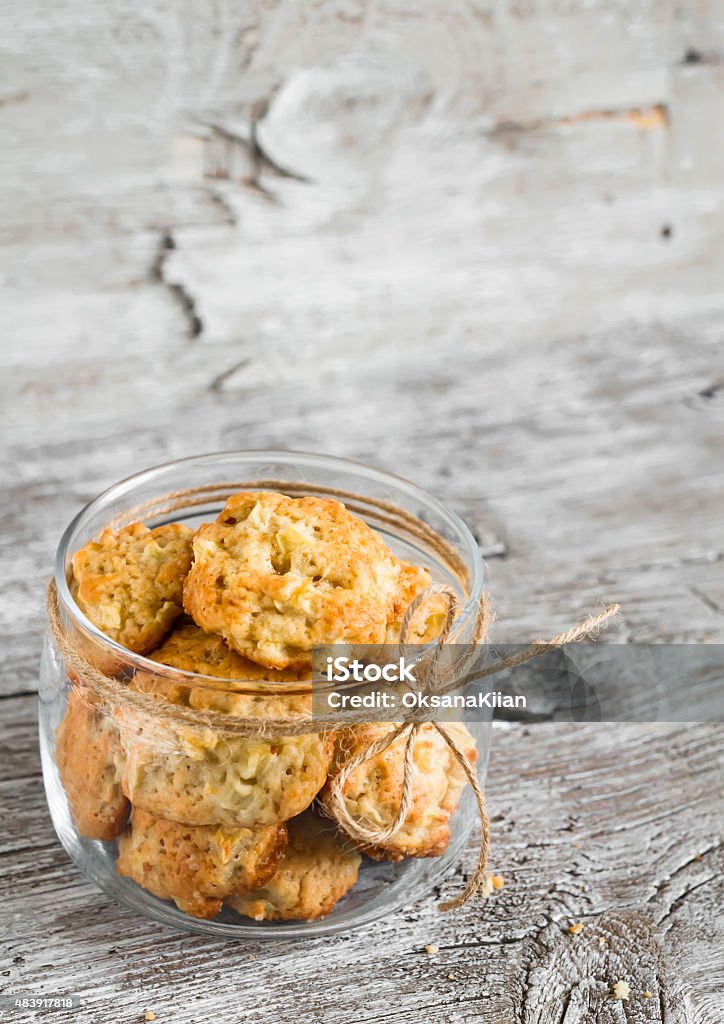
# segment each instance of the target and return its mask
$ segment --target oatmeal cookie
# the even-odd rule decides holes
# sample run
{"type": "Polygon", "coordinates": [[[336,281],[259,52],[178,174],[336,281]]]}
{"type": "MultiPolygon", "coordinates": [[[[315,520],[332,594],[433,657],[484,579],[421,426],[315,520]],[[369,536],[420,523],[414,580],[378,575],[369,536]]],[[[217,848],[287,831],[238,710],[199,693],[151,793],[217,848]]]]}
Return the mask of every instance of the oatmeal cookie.
{"type": "MultiPolygon", "coordinates": [[[[234,827],[254,827],[286,820],[307,808],[325,782],[333,751],[332,736],[313,732],[274,738],[236,736],[207,728],[149,720],[153,717],[126,710],[119,717],[123,745],[127,756],[121,785],[133,804],[154,814],[190,825],[221,824],[234,827]]],[[[226,648],[221,638],[208,636],[194,624],[183,624],[152,657],[159,662],[212,677],[243,680],[260,679],[280,683],[300,676],[290,670],[282,673],[261,669],[226,648]]],[[[311,710],[311,695],[243,695],[199,687],[172,687],[173,692],[163,691],[164,697],[198,709],[259,718],[291,718],[311,710]]],[[[153,690],[158,684],[155,677],[136,676],[134,686],[153,690]]]]}
{"type": "Polygon", "coordinates": [[[199,918],[212,918],[220,911],[224,897],[245,893],[263,885],[274,875],[287,844],[287,830],[285,824],[275,824],[257,829],[212,827],[191,827],[158,818],[138,808],[134,808],[129,831],[120,838],[117,870],[119,874],[130,878],[160,899],[172,899],[182,911],[199,918]]]}
{"type": "MultiPolygon", "coordinates": [[[[418,857],[438,856],[446,849],[450,839],[450,822],[466,783],[465,774],[445,741],[431,723],[424,723],[417,735],[413,755],[413,799],[405,821],[399,831],[381,846],[363,847],[364,852],[378,859],[398,861],[407,856],[418,857]]],[[[402,734],[385,751],[354,769],[346,783],[344,793],[347,809],[354,818],[378,827],[387,825],[395,818],[402,797],[406,735],[402,734]]],[[[335,769],[395,728],[394,724],[381,723],[347,730],[339,736],[331,778],[335,769]]],[[[475,741],[463,723],[445,723],[445,726],[473,764],[477,759],[475,741]]],[[[328,781],[320,798],[327,811],[333,815],[328,781]]]]}
{"type": "Polygon", "coordinates": [[[91,541],[74,554],[72,561],[76,600],[81,609],[91,621],[109,637],[135,653],[146,654],[161,642],[182,610],[183,581],[191,566],[193,530],[181,524],[171,524],[150,529],[140,523],[134,523],[117,532],[107,528],[97,541],[91,541]]]}
{"type": "Polygon", "coordinates": [[[253,827],[282,821],[306,808],[324,783],[331,756],[331,739],[313,734],[270,740],[242,737],[223,737],[214,731],[180,727],[159,737],[156,730],[135,722],[121,732],[127,759],[121,781],[124,792],[134,804],[155,814],[188,824],[199,825],[223,824],[235,827],[253,827]]]}
{"type": "MultiPolygon", "coordinates": [[[[401,560],[398,584],[394,593],[394,598],[388,621],[385,638],[385,644],[399,644],[401,627],[405,612],[416,596],[432,584],[432,578],[428,569],[401,560]]],[[[410,633],[407,642],[411,644],[425,644],[432,641],[441,633],[447,617],[448,603],[444,595],[434,594],[425,601],[412,618],[410,633]]]]}
{"type": "Polygon", "coordinates": [[[289,822],[289,844],[275,875],[264,886],[244,895],[231,897],[228,902],[238,913],[256,920],[312,920],[328,914],[336,904],[356,883],[361,859],[346,838],[338,833],[331,824],[309,812],[289,822]]]}
{"type": "Polygon", "coordinates": [[[122,757],[118,731],[112,721],[87,702],[85,696],[74,690],[70,695],[65,717],[58,728],[56,738],[56,758],[60,776],[79,834],[91,839],[110,840],[116,837],[123,828],[128,806],[120,785],[122,757]]]}
{"type": "Polygon", "coordinates": [[[336,500],[313,497],[293,498],[274,492],[245,492],[231,496],[215,523],[203,525],[194,536],[194,564],[184,586],[184,608],[205,631],[222,636],[235,651],[269,668],[309,667],[312,646],[341,642],[360,643],[383,643],[399,578],[399,564],[378,534],[336,500]]]}
{"type": "MultiPolygon", "coordinates": [[[[291,669],[274,670],[263,667],[231,650],[220,636],[206,633],[191,620],[180,622],[159,648],[149,655],[151,660],[184,671],[207,677],[253,683],[266,682],[277,684],[301,683],[311,679],[311,671],[291,669]]],[[[237,694],[227,689],[215,689],[200,687],[184,687],[177,684],[171,688],[169,699],[185,703],[189,706],[242,715],[260,714],[269,717],[290,717],[298,713],[312,714],[311,690],[305,695],[297,693],[282,697],[276,692],[272,695],[265,695],[261,686],[255,693],[237,694]]],[[[143,677],[138,674],[137,685],[142,685],[143,677]]],[[[154,676],[153,685],[158,685],[159,678],[154,676]]]]}

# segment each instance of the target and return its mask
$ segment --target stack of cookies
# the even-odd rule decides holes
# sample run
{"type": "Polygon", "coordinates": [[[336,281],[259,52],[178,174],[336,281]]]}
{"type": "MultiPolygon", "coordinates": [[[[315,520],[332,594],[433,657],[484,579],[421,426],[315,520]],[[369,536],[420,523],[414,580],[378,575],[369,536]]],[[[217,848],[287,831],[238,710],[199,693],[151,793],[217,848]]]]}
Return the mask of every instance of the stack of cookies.
{"type": "MultiPolygon", "coordinates": [[[[345,763],[395,727],[388,723],[270,738],[240,735],[138,710],[132,703],[105,714],[92,693],[78,683],[57,734],[57,763],[79,834],[90,838],[118,842],[117,871],[195,918],[213,918],[224,905],[255,920],[311,919],[326,915],[356,883],[362,854],[378,859],[438,856],[449,844],[451,819],[464,787],[465,775],[432,724],[421,726],[413,751],[413,798],[402,826],[384,844],[362,847],[336,826],[329,782],[345,763]]],[[[231,496],[216,521],[197,530],[176,523],[151,529],[137,522],[118,531],[108,529],[73,557],[73,597],[88,619],[121,647],[178,671],[171,686],[160,672],[137,670],[128,685],[165,702],[222,715],[276,719],[310,715],[310,686],[286,686],[310,681],[312,648],[333,643],[374,644],[397,642],[407,605],[431,583],[428,570],[398,560],[376,532],[337,501],[313,497],[293,498],[275,492],[244,492],[231,496]],[[229,680],[254,685],[237,693],[229,680]]],[[[360,822],[383,828],[396,817],[402,796],[405,742],[402,736],[375,757],[359,765],[346,779],[343,794],[348,812],[360,822]]],[[[434,596],[424,603],[411,623],[410,639],[423,644],[439,634],[446,616],[445,600],[434,596]]],[[[472,761],[476,744],[463,725],[447,726],[472,761]]]]}

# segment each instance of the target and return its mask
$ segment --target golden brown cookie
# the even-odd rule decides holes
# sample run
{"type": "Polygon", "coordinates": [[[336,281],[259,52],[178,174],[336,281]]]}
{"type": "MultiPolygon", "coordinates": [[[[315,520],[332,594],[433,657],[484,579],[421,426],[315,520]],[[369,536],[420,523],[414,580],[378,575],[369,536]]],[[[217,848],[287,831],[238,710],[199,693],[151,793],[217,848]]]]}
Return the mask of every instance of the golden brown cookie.
{"type": "Polygon", "coordinates": [[[227,901],[238,913],[256,920],[311,920],[327,915],[336,904],[356,883],[361,859],[346,838],[340,835],[330,823],[308,812],[288,823],[289,841],[287,849],[274,876],[262,887],[245,895],[232,897],[227,901]]]}
{"type": "Polygon", "coordinates": [[[269,668],[309,667],[312,646],[341,642],[382,643],[399,577],[399,564],[376,532],[337,501],[314,497],[293,498],[274,492],[245,492],[231,496],[215,523],[203,525],[194,537],[194,564],[184,586],[184,608],[206,632],[221,635],[235,651],[269,668]]]}
{"type": "Polygon", "coordinates": [[[128,805],[120,784],[122,757],[118,731],[111,720],[89,704],[84,696],[74,690],[70,695],[65,716],[58,728],[56,738],[56,759],[61,779],[79,834],[90,839],[111,840],[121,832],[126,817],[128,805]]]}
{"type": "MultiPolygon", "coordinates": [[[[408,607],[416,597],[432,584],[432,579],[429,570],[401,560],[399,578],[388,622],[385,639],[385,644],[397,644],[400,640],[400,631],[403,619],[408,607]]],[[[406,642],[410,644],[426,644],[439,636],[446,622],[448,607],[448,602],[444,595],[434,594],[424,601],[413,617],[410,626],[410,632],[406,642]]]]}
{"type": "MultiPolygon", "coordinates": [[[[221,637],[206,633],[190,619],[181,622],[158,648],[149,657],[160,664],[205,677],[251,683],[249,694],[240,694],[222,686],[216,689],[193,686],[183,688],[178,679],[170,692],[176,695],[170,698],[198,708],[205,708],[241,715],[259,714],[268,717],[287,717],[304,712],[311,714],[311,690],[306,687],[306,696],[293,692],[283,698],[279,696],[280,684],[302,683],[311,679],[311,671],[291,669],[275,670],[266,668],[241,656],[227,646],[221,637]],[[267,693],[259,683],[274,684],[267,693]]],[[[305,688],[289,686],[284,688],[294,692],[305,688]]],[[[159,677],[153,677],[153,686],[158,689],[159,677]]],[[[143,678],[139,675],[136,680],[139,686],[143,684],[143,678]]]]}
{"type": "MultiPolygon", "coordinates": [[[[397,834],[379,846],[361,848],[368,854],[379,859],[400,860],[405,857],[431,857],[443,853],[450,840],[450,822],[466,783],[465,775],[446,742],[431,723],[423,723],[416,738],[413,753],[413,799],[404,822],[397,834]]],[[[360,765],[351,773],[344,787],[345,806],[354,819],[377,827],[389,825],[396,815],[402,800],[406,735],[402,734],[382,753],[360,765]]],[[[348,729],[339,737],[330,779],[337,768],[396,727],[392,722],[348,729]]],[[[473,763],[478,759],[475,741],[463,723],[445,723],[445,727],[473,763]]],[[[327,812],[333,817],[334,809],[330,801],[330,781],[319,796],[327,812]]]]}
{"type": "Polygon", "coordinates": [[[73,555],[72,563],[77,603],[89,619],[109,637],[135,653],[146,654],[160,643],[182,611],[183,581],[190,568],[192,557],[191,539],[194,531],[182,524],[170,524],[150,530],[140,523],[134,523],[117,532],[107,528],[97,541],[91,541],[73,555]]]}
{"type": "MultiPolygon", "coordinates": [[[[134,804],[154,814],[192,825],[222,824],[235,827],[254,827],[286,820],[307,808],[325,782],[333,751],[332,737],[314,732],[274,738],[237,736],[212,729],[175,723],[140,712],[124,711],[119,717],[122,741],[127,757],[122,778],[123,789],[134,804]]],[[[297,673],[263,670],[227,649],[220,638],[208,636],[194,624],[186,623],[152,657],[183,671],[198,671],[207,676],[235,680],[260,679],[279,684],[287,682],[297,673]]],[[[198,709],[257,718],[294,718],[311,710],[311,694],[284,697],[275,693],[246,695],[196,687],[163,689],[165,698],[198,709]]],[[[136,677],[135,687],[152,691],[159,685],[155,677],[136,677]]]]}
{"type": "Polygon", "coordinates": [[[160,816],[195,825],[225,824],[234,827],[256,827],[281,821],[305,809],[312,801],[324,782],[331,757],[331,740],[314,734],[282,739],[224,738],[214,731],[179,727],[173,732],[168,728],[161,737],[152,727],[133,725],[121,732],[127,758],[121,781],[124,792],[134,804],[160,816]]]}
{"type": "Polygon", "coordinates": [[[199,918],[212,918],[219,912],[224,898],[252,890],[266,883],[274,873],[287,845],[287,829],[283,823],[257,829],[212,827],[191,827],[155,817],[140,809],[134,808],[129,831],[120,838],[117,873],[130,878],[159,898],[173,900],[182,911],[199,918]]]}

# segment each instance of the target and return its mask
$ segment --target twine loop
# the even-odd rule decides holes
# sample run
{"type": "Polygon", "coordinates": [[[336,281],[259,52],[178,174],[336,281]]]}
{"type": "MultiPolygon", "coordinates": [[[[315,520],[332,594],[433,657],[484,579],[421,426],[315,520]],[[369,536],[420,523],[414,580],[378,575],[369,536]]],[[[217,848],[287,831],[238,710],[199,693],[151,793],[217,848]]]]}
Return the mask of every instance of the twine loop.
{"type": "MultiPolygon", "coordinates": [[[[331,779],[328,802],[334,817],[348,835],[357,841],[370,846],[382,846],[396,835],[403,826],[412,804],[414,783],[414,749],[416,738],[424,723],[418,722],[404,722],[344,763],[331,779]],[[345,785],[354,771],[386,750],[397,740],[405,736],[405,744],[402,792],[398,810],[388,825],[380,826],[354,818],[348,811],[344,795],[345,785]]],[[[490,843],[490,827],[485,798],[473,766],[448,729],[441,722],[431,721],[432,725],[444,740],[464,774],[474,794],[481,832],[476,865],[463,889],[451,899],[437,905],[441,912],[459,908],[481,891],[488,866],[490,843]]],[[[596,635],[604,624],[618,612],[620,606],[612,604],[578,624],[548,640],[536,640],[527,648],[512,657],[499,659],[472,674],[475,680],[512,668],[563,645],[596,635]]],[[[436,643],[436,651],[438,656],[449,636],[457,611],[457,594],[445,585],[434,584],[415,597],[406,611],[400,633],[400,645],[407,643],[411,623],[417,610],[433,595],[444,594],[449,598],[446,622],[436,643]]],[[[476,635],[481,631],[480,622],[486,622],[482,601],[476,635]]],[[[460,688],[468,679],[454,681],[447,689],[460,688]]],[[[427,669],[434,673],[435,655],[427,669]]]]}

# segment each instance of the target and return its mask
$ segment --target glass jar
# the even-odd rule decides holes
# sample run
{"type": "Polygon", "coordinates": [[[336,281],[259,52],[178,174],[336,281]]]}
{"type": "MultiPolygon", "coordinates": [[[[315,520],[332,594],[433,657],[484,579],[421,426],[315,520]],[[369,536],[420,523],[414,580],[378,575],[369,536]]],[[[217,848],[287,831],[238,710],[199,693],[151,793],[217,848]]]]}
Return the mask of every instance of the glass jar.
{"type": "MultiPolygon", "coordinates": [[[[337,497],[381,534],[396,556],[430,569],[433,579],[454,589],[459,601],[449,640],[463,645],[474,641],[484,571],[475,539],[460,518],[430,495],[399,477],[347,460],[304,453],[257,451],[218,453],[184,459],[150,469],[118,483],[87,505],[67,527],[58,547],[54,578],[57,595],[57,623],[86,660],[123,690],[133,679],[152,679],[154,690],[170,692],[180,682],[190,687],[287,699],[306,685],[217,679],[173,669],[123,648],[97,629],[79,608],[72,595],[71,555],[108,526],[118,527],[141,520],[150,528],[173,522],[192,526],[215,519],[230,493],[243,490],[280,490],[288,494],[337,497]]],[[[84,759],[81,770],[84,785],[98,785],[103,819],[99,828],[78,829],[58,765],[58,730],[68,715],[65,731],[71,731],[72,690],[83,692],[83,681],[73,676],[50,630],[44,642],[39,689],[39,725],[44,779],[50,812],[60,841],[81,870],[110,896],[160,922],[186,930],[230,938],[277,938],[332,934],[376,919],[428,894],[460,860],[478,818],[474,796],[467,785],[451,822],[451,839],[440,856],[407,858],[396,863],[363,857],[357,882],[326,916],[314,920],[258,921],[243,917],[225,905],[212,920],[193,917],[117,872],[118,841],[109,825],[115,811],[103,803],[103,793],[118,793],[119,778],[100,773],[93,759],[84,759]],[[88,838],[87,832],[108,837],[88,838]]],[[[476,772],[482,785],[489,753],[490,722],[467,722],[478,749],[476,772]]],[[[158,738],[167,726],[148,699],[142,709],[133,709],[137,730],[158,738]]],[[[129,729],[106,705],[102,712],[94,710],[91,697],[89,713],[99,716],[94,739],[102,744],[105,730],[129,729]]]]}

